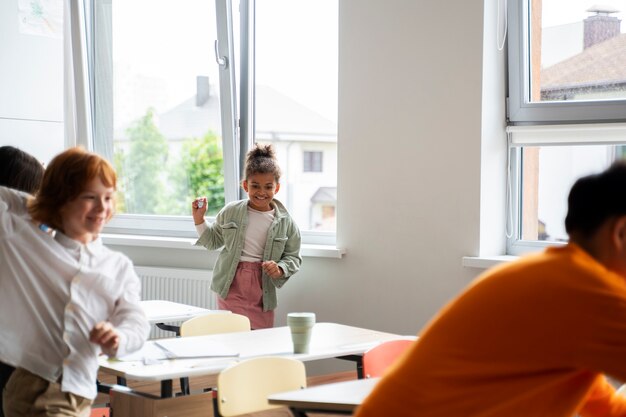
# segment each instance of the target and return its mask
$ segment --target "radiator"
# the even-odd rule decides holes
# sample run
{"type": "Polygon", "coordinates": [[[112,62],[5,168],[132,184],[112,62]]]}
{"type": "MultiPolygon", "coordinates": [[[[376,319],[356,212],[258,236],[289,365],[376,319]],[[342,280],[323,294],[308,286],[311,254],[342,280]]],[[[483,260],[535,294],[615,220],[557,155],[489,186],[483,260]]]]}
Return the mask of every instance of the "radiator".
{"type": "MultiPolygon", "coordinates": [[[[212,274],[210,270],[135,266],[136,271],[141,280],[142,286],[142,300],[153,300],[157,299],[177,302],[209,309],[218,309],[214,293],[210,289],[212,274]]],[[[174,333],[158,329],[154,325],[149,338],[172,337],[174,333]]],[[[173,322],[172,325],[180,325],[180,323],[173,322]]]]}

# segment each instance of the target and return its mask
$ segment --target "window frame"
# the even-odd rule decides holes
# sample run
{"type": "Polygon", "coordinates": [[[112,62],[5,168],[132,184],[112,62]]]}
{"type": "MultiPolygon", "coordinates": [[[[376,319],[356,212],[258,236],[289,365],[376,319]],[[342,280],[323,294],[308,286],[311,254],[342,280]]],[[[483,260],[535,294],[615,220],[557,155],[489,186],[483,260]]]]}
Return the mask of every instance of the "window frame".
{"type": "Polygon", "coordinates": [[[530,22],[530,13],[531,9],[529,3],[533,0],[508,0],[508,78],[509,94],[507,101],[507,116],[509,124],[584,123],[589,123],[623,121],[626,113],[626,99],[619,100],[530,102],[530,22]]]}
{"type": "MultiPolygon", "coordinates": [[[[235,4],[230,0],[215,0],[217,27],[217,39],[214,45],[208,45],[212,50],[215,46],[215,54],[227,63],[219,68],[220,101],[224,165],[224,186],[225,204],[245,197],[240,182],[245,160],[245,154],[251,145],[254,131],[254,18],[255,0],[241,0],[235,4]],[[239,40],[239,57],[236,56],[233,12],[238,10],[240,27],[239,40]],[[237,85],[242,88],[237,95],[237,85]],[[239,83],[237,83],[237,69],[239,73],[239,83]]],[[[196,238],[197,236],[191,216],[124,214],[116,214],[103,230],[106,235],[150,236],[166,238],[196,238]]],[[[85,0],[88,5],[88,56],[89,80],[91,87],[95,85],[96,54],[95,45],[97,41],[96,12],[99,3],[111,4],[112,0],[85,0]]],[[[303,244],[335,246],[336,242],[336,232],[314,231],[304,230],[301,235],[303,244]]],[[[98,113],[96,109],[96,97],[92,94],[91,98],[94,135],[98,113]]],[[[207,217],[208,222],[214,221],[214,217],[207,217]]]]}
{"type": "Polygon", "coordinates": [[[626,129],[626,99],[617,100],[530,102],[530,4],[533,0],[508,0],[508,63],[508,95],[506,99],[507,129],[507,152],[506,243],[507,255],[519,255],[538,251],[548,246],[565,244],[555,241],[525,240],[521,239],[523,190],[522,177],[523,156],[522,147],[527,146],[594,145],[601,144],[624,144],[624,140],[618,138],[626,129]]]}
{"type": "MultiPolygon", "coordinates": [[[[219,65],[220,101],[224,166],[224,189],[225,203],[239,199],[239,164],[237,136],[237,110],[235,76],[235,58],[233,42],[232,0],[215,0],[217,39],[214,46],[216,56],[224,60],[225,65],[219,65]]],[[[144,215],[138,214],[117,214],[104,228],[105,234],[165,236],[172,237],[196,237],[191,216],[144,215]]],[[[89,16],[87,20],[88,54],[89,82],[94,92],[96,83],[96,71],[103,71],[103,67],[96,62],[97,57],[96,44],[99,40],[98,16],[96,14],[101,4],[112,5],[112,0],[87,0],[89,16]]],[[[93,138],[97,137],[96,125],[98,117],[104,116],[96,106],[97,97],[92,93],[91,98],[93,125],[93,138]]],[[[106,144],[91,143],[91,148],[110,159],[112,148],[106,144]]],[[[105,74],[112,79],[112,74],[105,74]]],[[[213,221],[214,217],[207,220],[213,221]]]]}

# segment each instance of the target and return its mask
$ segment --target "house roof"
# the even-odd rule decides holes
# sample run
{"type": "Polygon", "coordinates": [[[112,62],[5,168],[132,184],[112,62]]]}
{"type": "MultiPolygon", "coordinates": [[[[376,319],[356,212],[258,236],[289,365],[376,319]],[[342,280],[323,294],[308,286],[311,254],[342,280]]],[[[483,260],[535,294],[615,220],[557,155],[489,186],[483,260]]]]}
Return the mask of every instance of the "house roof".
{"type": "Polygon", "coordinates": [[[196,106],[196,97],[193,96],[165,112],[157,115],[157,124],[160,131],[164,136],[171,140],[182,139],[187,139],[193,137],[201,137],[206,134],[209,129],[221,136],[221,119],[219,103],[219,97],[212,94],[204,104],[200,106],[196,106]]]}
{"type": "Polygon", "coordinates": [[[313,195],[311,198],[311,202],[316,203],[336,203],[337,195],[337,187],[320,187],[313,195]]]}
{"type": "Polygon", "coordinates": [[[303,134],[316,133],[336,137],[337,128],[335,123],[293,99],[266,85],[257,85],[255,90],[256,94],[256,134],[270,132],[285,134],[303,134]]]}
{"type": "MultiPolygon", "coordinates": [[[[315,140],[320,138],[336,139],[336,124],[300,103],[268,86],[258,85],[256,89],[256,135],[264,138],[297,140],[302,139],[315,140]]],[[[193,137],[201,137],[210,129],[221,135],[221,120],[219,98],[218,94],[213,94],[200,106],[196,106],[196,99],[195,95],[175,106],[169,110],[159,114],[154,118],[161,133],[170,140],[181,140],[193,137]]]]}
{"type": "Polygon", "coordinates": [[[621,34],[603,42],[593,45],[574,56],[542,70],[541,75],[541,89],[553,89],[559,87],[570,87],[579,85],[620,83],[626,81],[626,34],[621,34]]]}

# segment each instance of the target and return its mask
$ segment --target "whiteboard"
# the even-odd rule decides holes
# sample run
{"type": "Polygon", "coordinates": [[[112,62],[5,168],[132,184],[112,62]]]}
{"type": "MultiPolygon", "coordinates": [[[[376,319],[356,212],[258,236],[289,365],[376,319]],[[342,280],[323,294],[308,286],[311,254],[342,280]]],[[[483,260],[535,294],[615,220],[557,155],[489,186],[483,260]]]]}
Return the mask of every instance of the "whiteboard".
{"type": "Polygon", "coordinates": [[[63,118],[63,39],[26,33],[24,29],[25,25],[20,23],[19,6],[30,3],[23,0],[0,0],[0,118],[7,119],[50,121],[62,122],[63,118]]]}

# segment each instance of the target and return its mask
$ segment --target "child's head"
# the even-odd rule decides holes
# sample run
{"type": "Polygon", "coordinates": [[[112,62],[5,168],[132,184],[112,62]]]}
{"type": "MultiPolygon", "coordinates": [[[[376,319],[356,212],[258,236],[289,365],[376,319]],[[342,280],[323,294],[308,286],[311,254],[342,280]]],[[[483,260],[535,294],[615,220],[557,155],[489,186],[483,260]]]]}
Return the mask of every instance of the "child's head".
{"type": "MultiPolygon", "coordinates": [[[[46,169],[40,191],[28,209],[33,218],[53,228],[58,229],[62,227],[64,210],[68,204],[77,199],[88,187],[93,180],[98,180],[104,186],[115,190],[116,184],[116,174],[109,162],[94,153],[88,152],[79,147],[70,148],[54,157],[46,169]]],[[[112,216],[112,212],[107,214],[107,221],[112,216]]]]}
{"type": "Polygon", "coordinates": [[[31,194],[35,194],[39,188],[44,174],[44,167],[35,157],[17,148],[10,146],[2,146],[0,149],[0,185],[26,192],[31,194]]]}
{"type": "Polygon", "coordinates": [[[279,191],[280,187],[279,181],[281,174],[275,155],[274,151],[271,145],[262,145],[256,144],[254,148],[249,151],[247,155],[244,173],[245,177],[242,183],[244,189],[248,195],[250,208],[260,211],[268,211],[272,209],[272,203],[274,195],[279,191]]]}
{"type": "Polygon", "coordinates": [[[244,180],[248,180],[251,175],[258,174],[267,174],[269,173],[273,175],[276,183],[280,182],[281,171],[276,158],[272,145],[262,145],[257,143],[247,154],[244,172],[244,180]]]}

